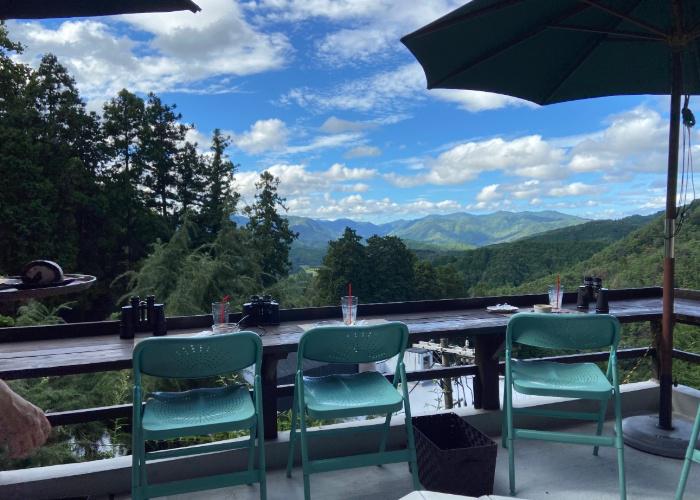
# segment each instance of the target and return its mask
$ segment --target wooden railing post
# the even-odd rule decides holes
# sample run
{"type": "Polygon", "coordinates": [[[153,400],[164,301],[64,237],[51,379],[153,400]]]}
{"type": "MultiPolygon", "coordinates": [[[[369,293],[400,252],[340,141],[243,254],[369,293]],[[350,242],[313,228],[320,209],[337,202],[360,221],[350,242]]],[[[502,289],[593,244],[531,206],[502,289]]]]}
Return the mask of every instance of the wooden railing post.
{"type": "MultiPolygon", "coordinates": [[[[444,409],[452,409],[454,405],[453,403],[452,378],[445,378],[441,380],[443,384],[444,404],[444,409]]],[[[447,352],[443,351],[441,355],[441,360],[443,367],[449,367],[450,365],[449,355],[447,352]]],[[[448,338],[440,338],[440,345],[443,349],[448,347],[448,338]]]]}
{"type": "Polygon", "coordinates": [[[277,423],[277,366],[279,359],[279,355],[273,354],[267,354],[263,353],[261,371],[262,381],[263,411],[264,431],[265,439],[276,439],[278,434],[277,423]]]}

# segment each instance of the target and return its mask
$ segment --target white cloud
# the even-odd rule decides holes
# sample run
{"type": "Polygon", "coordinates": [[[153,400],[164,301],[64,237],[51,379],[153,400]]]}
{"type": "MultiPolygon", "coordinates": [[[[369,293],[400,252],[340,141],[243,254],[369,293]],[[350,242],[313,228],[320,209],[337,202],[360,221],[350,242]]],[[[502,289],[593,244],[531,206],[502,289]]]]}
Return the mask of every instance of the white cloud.
{"type": "Polygon", "coordinates": [[[459,108],[471,112],[476,112],[502,108],[508,106],[519,106],[538,107],[534,103],[513,97],[505,95],[479,91],[447,89],[434,89],[429,91],[431,96],[443,101],[457,103],[459,108]]]}
{"type": "Polygon", "coordinates": [[[536,179],[532,179],[522,183],[510,186],[510,193],[514,198],[519,199],[530,199],[531,204],[539,196],[541,192],[540,181],[536,179]]]}
{"type": "Polygon", "coordinates": [[[387,197],[377,199],[366,198],[359,194],[353,194],[348,196],[337,199],[329,195],[319,199],[301,198],[289,204],[291,214],[333,219],[341,217],[350,217],[360,220],[364,219],[381,220],[393,220],[404,217],[418,217],[435,213],[449,213],[465,209],[464,207],[454,200],[442,200],[437,202],[421,199],[405,202],[394,201],[387,197]]]}
{"type": "Polygon", "coordinates": [[[210,137],[209,137],[196,128],[193,127],[188,129],[185,136],[185,140],[197,145],[197,149],[201,152],[208,150],[211,142],[210,137]]]}
{"type": "Polygon", "coordinates": [[[298,87],[291,90],[280,98],[282,104],[296,104],[302,107],[319,111],[332,110],[371,112],[382,114],[400,112],[418,102],[430,98],[457,103],[459,108],[473,112],[500,108],[512,105],[524,105],[525,101],[506,96],[475,91],[427,90],[425,76],[421,67],[416,61],[390,70],[381,71],[370,76],[348,81],[328,89],[319,90],[308,87],[298,87]]]}
{"type": "Polygon", "coordinates": [[[569,168],[577,172],[611,171],[611,169],[622,168],[627,171],[648,172],[663,172],[666,168],[666,156],[668,148],[668,122],[657,112],[644,106],[640,106],[626,112],[614,115],[609,119],[607,128],[588,137],[581,137],[579,142],[573,146],[569,168]]]}
{"type": "Polygon", "coordinates": [[[407,5],[405,0],[272,0],[258,2],[255,9],[264,17],[276,21],[283,20],[299,22],[309,19],[325,19],[331,21],[338,27],[325,35],[315,43],[317,60],[336,66],[375,63],[406,50],[398,40],[403,36],[447,13],[462,4],[463,0],[424,0],[407,5]]]}
{"type": "Polygon", "coordinates": [[[300,106],[321,111],[331,109],[361,111],[365,112],[380,109],[384,111],[400,108],[402,100],[412,97],[425,87],[425,80],[419,65],[415,63],[410,63],[394,70],[377,73],[371,76],[345,82],[329,90],[319,91],[305,87],[293,89],[280,98],[282,103],[294,103],[300,106]]]}
{"type": "Polygon", "coordinates": [[[381,151],[378,147],[374,146],[362,145],[353,148],[347,151],[344,155],[345,158],[371,157],[375,157],[381,155],[381,151]]]}
{"type": "Polygon", "coordinates": [[[448,185],[459,184],[476,179],[481,173],[489,171],[499,171],[524,177],[543,178],[547,179],[566,175],[559,166],[564,157],[564,151],[553,148],[538,134],[514,139],[509,141],[499,138],[462,143],[452,147],[435,158],[426,160],[428,172],[420,172],[414,176],[405,176],[392,173],[385,175],[388,181],[399,187],[409,187],[427,183],[438,185],[448,185]]]}
{"type": "MultiPolygon", "coordinates": [[[[668,126],[656,111],[640,106],[629,111],[611,116],[606,122],[606,127],[592,133],[564,138],[545,139],[537,134],[509,139],[498,137],[489,139],[449,144],[437,157],[411,158],[409,164],[424,167],[411,172],[404,166],[402,171],[395,171],[384,174],[384,179],[396,187],[410,188],[426,184],[443,185],[458,185],[473,181],[485,172],[498,172],[506,176],[517,176],[528,180],[518,183],[500,182],[497,189],[487,185],[476,197],[477,204],[468,206],[476,209],[489,207],[487,198],[499,192],[516,200],[527,200],[534,205],[549,197],[557,198],[598,194],[609,191],[610,185],[630,182],[635,173],[660,173],[666,169],[667,141],[668,126]],[[581,173],[604,184],[600,187],[589,180],[572,179],[568,184],[561,184],[562,180],[580,175],[581,173]]],[[[700,134],[694,132],[696,140],[700,140],[700,134]]],[[[402,164],[394,160],[393,164],[402,164]]]]}
{"type": "Polygon", "coordinates": [[[334,134],[349,132],[360,132],[375,125],[365,122],[350,121],[331,116],[321,125],[320,130],[325,133],[334,134]]]}
{"type": "Polygon", "coordinates": [[[316,137],[306,144],[294,146],[288,146],[284,151],[285,154],[292,154],[305,153],[316,150],[329,149],[356,144],[360,141],[362,135],[353,133],[342,133],[344,134],[324,135],[316,137]]]}
{"type": "Polygon", "coordinates": [[[350,190],[358,192],[365,191],[369,188],[357,182],[374,178],[377,173],[375,169],[361,168],[351,168],[337,162],[324,170],[309,170],[305,164],[292,164],[278,163],[257,171],[250,171],[238,172],[234,183],[237,191],[241,193],[246,200],[251,200],[255,193],[255,184],[258,180],[261,172],[266,170],[276,177],[280,179],[279,192],[283,197],[316,196],[333,191],[346,192],[350,190]],[[348,186],[357,187],[358,189],[348,189],[348,186]]]}
{"type": "Polygon", "coordinates": [[[289,133],[285,124],[282,120],[278,119],[257,120],[246,133],[238,134],[232,134],[232,141],[237,147],[250,154],[258,154],[266,152],[279,150],[285,147],[288,139],[289,133]]]}
{"type": "Polygon", "coordinates": [[[501,198],[502,194],[498,192],[499,184],[491,184],[483,187],[476,197],[477,201],[483,202],[487,202],[495,200],[501,198]]]}
{"type": "Polygon", "coordinates": [[[587,194],[592,194],[601,192],[602,188],[598,186],[587,184],[580,182],[575,182],[563,186],[550,189],[548,195],[556,197],[579,196],[587,194]]]}
{"type": "MultiPolygon", "coordinates": [[[[27,45],[24,60],[35,64],[38,55],[47,52],[55,53],[75,77],[83,94],[89,98],[103,98],[111,96],[125,87],[133,91],[147,92],[151,91],[194,90],[199,83],[211,77],[250,75],[283,67],[292,48],[285,35],[278,32],[262,32],[248,23],[238,3],[227,0],[199,0],[202,11],[196,14],[189,12],[164,13],[159,15],[141,14],[108,18],[64,21],[57,25],[50,25],[37,22],[8,21],[9,35],[27,45]],[[125,24],[129,27],[129,31],[122,30],[125,24]]],[[[224,80],[209,90],[222,91],[236,90],[234,85],[224,80]]]]}
{"type": "Polygon", "coordinates": [[[666,203],[666,195],[656,196],[651,198],[647,200],[641,204],[640,208],[645,209],[659,210],[664,208],[666,203]]]}
{"type": "Polygon", "coordinates": [[[384,7],[386,2],[375,0],[260,0],[249,6],[267,19],[274,21],[301,21],[313,18],[325,18],[335,21],[340,21],[378,13],[384,7]]]}

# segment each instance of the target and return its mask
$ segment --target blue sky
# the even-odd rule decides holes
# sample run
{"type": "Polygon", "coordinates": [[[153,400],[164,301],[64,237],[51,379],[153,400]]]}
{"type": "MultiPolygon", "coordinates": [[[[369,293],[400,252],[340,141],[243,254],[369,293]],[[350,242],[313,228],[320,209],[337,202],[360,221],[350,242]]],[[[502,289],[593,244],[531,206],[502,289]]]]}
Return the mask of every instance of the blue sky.
{"type": "Polygon", "coordinates": [[[553,209],[590,218],[612,218],[661,210],[664,206],[668,98],[652,96],[606,98],[539,107],[505,96],[466,91],[426,90],[423,72],[399,38],[460,5],[462,1],[428,0],[419,3],[400,0],[196,0],[203,11],[39,22],[12,21],[7,24],[12,38],[26,44],[22,60],[34,65],[42,52],[53,51],[72,72],[90,109],[100,109],[103,102],[124,87],[142,94],[153,90],[169,103],[176,103],[184,121],[196,125],[190,136],[205,151],[211,131],[218,126],[231,136],[230,156],[237,165],[236,186],[247,202],[253,201],[255,180],[264,169],[281,178],[280,191],[287,199],[290,214],[333,219],[343,217],[380,222],[435,213],[513,211],[553,209]]]}

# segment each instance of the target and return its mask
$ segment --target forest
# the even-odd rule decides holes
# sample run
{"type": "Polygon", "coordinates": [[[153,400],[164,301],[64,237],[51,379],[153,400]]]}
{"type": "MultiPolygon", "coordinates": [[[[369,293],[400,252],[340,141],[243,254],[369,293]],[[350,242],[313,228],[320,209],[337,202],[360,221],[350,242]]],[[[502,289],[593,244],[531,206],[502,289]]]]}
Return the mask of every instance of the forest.
{"type": "MultiPolygon", "coordinates": [[[[279,193],[280,181],[265,171],[258,177],[255,199],[245,205],[236,189],[236,173],[240,167],[230,155],[229,137],[215,128],[207,145],[188,141],[189,125],[173,103],[166,103],[156,94],[138,95],[124,88],[105,103],[99,111],[89,111],[71,75],[52,54],[45,55],[35,69],[19,62],[14,56],[23,50],[0,26],[0,177],[3,187],[0,199],[0,275],[14,275],[32,259],[45,258],[58,262],[65,271],[96,275],[98,283],[86,293],[74,298],[6,305],[0,311],[0,327],[111,319],[131,295],[153,294],[166,305],[167,316],[208,313],[211,302],[228,295],[235,310],[252,294],[269,293],[285,308],[336,304],[349,282],[364,303],[540,292],[559,275],[565,288],[572,291],[585,273],[599,275],[610,288],[661,284],[662,218],[637,216],[615,221],[595,221],[541,233],[521,240],[462,251],[413,251],[396,235],[373,236],[363,239],[348,227],[340,238],[328,242],[320,266],[292,271],[290,248],[297,235],[289,228],[284,198],[279,193]]],[[[131,380],[129,371],[13,381],[12,388],[48,412],[111,405],[131,401],[131,380]]],[[[9,461],[0,453],[0,469],[19,468],[109,457],[128,452],[128,426],[120,420],[108,426],[99,422],[55,428],[49,444],[29,459],[9,461]]],[[[684,220],[677,247],[678,287],[700,288],[700,216],[694,204],[684,220]]],[[[625,328],[625,346],[649,346],[650,339],[645,324],[625,328]]],[[[679,363],[675,373],[681,383],[700,386],[699,370],[679,363]]],[[[677,346],[697,351],[693,329],[677,328],[677,346]]],[[[649,378],[649,363],[626,366],[629,381],[649,378]]]]}

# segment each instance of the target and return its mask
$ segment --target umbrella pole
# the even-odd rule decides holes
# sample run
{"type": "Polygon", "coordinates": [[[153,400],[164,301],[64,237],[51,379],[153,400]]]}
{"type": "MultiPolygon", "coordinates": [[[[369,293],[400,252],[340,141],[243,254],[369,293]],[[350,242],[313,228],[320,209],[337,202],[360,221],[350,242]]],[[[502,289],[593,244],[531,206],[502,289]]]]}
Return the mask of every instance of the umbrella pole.
{"type": "Polygon", "coordinates": [[[629,445],[642,451],[662,456],[683,459],[691,436],[692,422],[684,419],[677,419],[672,423],[672,371],[674,312],[674,240],[675,234],[677,173],[678,167],[682,81],[682,64],[680,52],[673,50],[672,55],[672,91],[671,96],[666,208],[666,215],[664,233],[664,257],[662,334],[658,344],[659,378],[660,388],[658,417],[654,415],[638,415],[625,418],[622,424],[624,442],[629,445]]]}
{"type": "Polygon", "coordinates": [[[675,250],[674,245],[676,217],[676,200],[680,121],[680,109],[682,82],[682,61],[680,51],[674,50],[672,54],[672,88],[670,110],[670,121],[665,224],[664,233],[663,293],[662,333],[659,345],[659,372],[660,390],[659,427],[666,430],[672,430],[672,365],[673,343],[674,313],[674,278],[675,250]]]}

